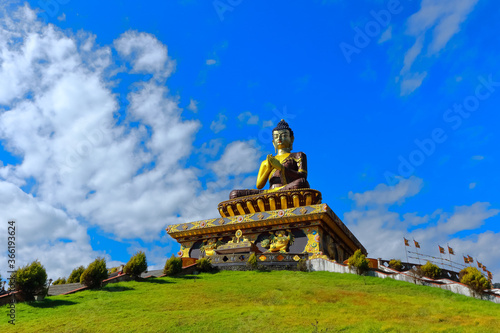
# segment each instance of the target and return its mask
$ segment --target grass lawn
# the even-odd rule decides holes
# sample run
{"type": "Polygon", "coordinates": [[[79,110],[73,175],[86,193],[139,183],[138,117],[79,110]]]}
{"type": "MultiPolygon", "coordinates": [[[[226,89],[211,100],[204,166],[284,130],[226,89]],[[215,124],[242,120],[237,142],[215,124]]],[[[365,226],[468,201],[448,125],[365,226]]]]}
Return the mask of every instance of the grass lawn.
{"type": "Polygon", "coordinates": [[[0,332],[322,332],[452,332],[500,332],[500,305],[459,295],[436,288],[418,286],[393,280],[325,272],[225,272],[178,278],[154,278],[139,282],[123,282],[109,285],[99,291],[84,291],[72,295],[48,297],[44,302],[16,305],[16,326],[8,325],[7,308],[3,306],[0,324],[0,332]]]}

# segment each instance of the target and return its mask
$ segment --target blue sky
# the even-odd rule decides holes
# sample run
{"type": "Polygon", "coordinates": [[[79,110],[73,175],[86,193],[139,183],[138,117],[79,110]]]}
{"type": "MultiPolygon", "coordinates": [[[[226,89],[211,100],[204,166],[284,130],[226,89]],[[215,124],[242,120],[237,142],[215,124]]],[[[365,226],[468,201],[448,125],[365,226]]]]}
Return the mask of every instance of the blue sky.
{"type": "MultiPolygon", "coordinates": [[[[419,240],[424,253],[439,256],[437,245],[454,247],[459,263],[463,253],[478,259],[494,273],[496,282],[500,273],[500,212],[498,167],[500,80],[498,21],[499,8],[494,1],[461,0],[381,1],[272,1],[225,0],[215,1],[121,1],[39,0],[26,2],[2,1],[0,40],[0,202],[0,231],[6,233],[7,219],[17,220],[17,262],[20,266],[38,258],[52,277],[67,276],[74,267],[87,264],[98,256],[105,256],[110,266],[126,262],[133,252],[145,250],[151,267],[158,268],[180,247],[163,231],[168,224],[217,217],[217,203],[226,199],[232,188],[254,188],[259,162],[272,150],[270,131],[282,117],[290,124],[296,136],[293,150],[307,153],[310,186],[322,192],[324,201],[337,213],[368,250],[370,257],[405,258],[402,237],[419,240]]],[[[0,273],[6,277],[5,265],[0,266],[0,273]]],[[[0,246],[7,248],[3,237],[0,246]]]]}

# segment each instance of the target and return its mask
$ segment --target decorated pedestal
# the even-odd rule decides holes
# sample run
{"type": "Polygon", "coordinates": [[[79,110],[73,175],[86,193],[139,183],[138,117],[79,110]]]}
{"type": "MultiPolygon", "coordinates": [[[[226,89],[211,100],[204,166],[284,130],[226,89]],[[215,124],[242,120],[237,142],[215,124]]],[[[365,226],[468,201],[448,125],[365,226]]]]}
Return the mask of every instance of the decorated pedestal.
{"type": "Polygon", "coordinates": [[[239,263],[245,264],[250,254],[255,252],[259,262],[277,264],[282,263],[297,262],[301,259],[320,257],[342,262],[359,249],[366,254],[366,250],[335,213],[325,204],[316,204],[254,213],[235,216],[216,218],[168,226],[166,232],[181,244],[180,257],[189,258],[211,257],[214,265],[223,265],[239,263]],[[235,251],[231,249],[240,249],[235,251]]]}

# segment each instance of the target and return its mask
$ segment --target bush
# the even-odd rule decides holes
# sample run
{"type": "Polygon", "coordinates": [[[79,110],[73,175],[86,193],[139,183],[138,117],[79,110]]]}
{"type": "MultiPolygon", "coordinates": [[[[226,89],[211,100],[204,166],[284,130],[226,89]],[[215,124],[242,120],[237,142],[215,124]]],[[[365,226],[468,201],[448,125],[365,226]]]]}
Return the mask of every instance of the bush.
{"type": "Polygon", "coordinates": [[[348,260],[348,264],[349,268],[354,268],[357,274],[361,275],[368,271],[369,267],[369,260],[365,258],[367,257],[360,251],[362,250],[359,249],[355,251],[355,252],[348,260]]]}
{"type": "Polygon", "coordinates": [[[96,289],[101,287],[102,281],[108,277],[108,272],[106,266],[106,262],[104,258],[97,257],[95,261],[89,264],[89,265],[81,275],[80,279],[80,283],[92,289],[96,289]]]}
{"type": "Polygon", "coordinates": [[[38,260],[37,260],[26,266],[25,267],[19,268],[15,271],[15,289],[21,291],[23,296],[26,300],[30,300],[34,299],[34,296],[41,294],[46,295],[47,291],[47,274],[45,269],[38,260]]]}
{"type": "Polygon", "coordinates": [[[462,269],[459,274],[460,282],[466,285],[476,293],[482,293],[486,289],[491,289],[491,283],[481,273],[477,268],[473,267],[467,267],[462,269]]]}
{"type": "Polygon", "coordinates": [[[67,283],[80,283],[81,274],[85,271],[85,267],[84,266],[80,266],[74,269],[73,270],[67,280],[67,283]]]}
{"type": "Polygon", "coordinates": [[[114,273],[118,271],[118,267],[114,267],[108,270],[109,274],[110,274],[114,273]]]}
{"type": "Polygon", "coordinates": [[[395,270],[400,271],[402,271],[401,270],[403,266],[401,260],[397,259],[391,259],[389,263],[389,267],[395,270]]]}
{"type": "Polygon", "coordinates": [[[257,258],[255,253],[252,253],[247,261],[247,266],[252,270],[257,270],[258,268],[257,258]]]}
{"type": "Polygon", "coordinates": [[[129,274],[132,278],[137,279],[143,272],[147,271],[148,266],[145,253],[142,251],[138,251],[135,255],[131,257],[127,264],[125,265],[123,270],[125,274],[129,274]]]}
{"type": "Polygon", "coordinates": [[[297,268],[299,271],[308,272],[307,260],[305,259],[299,259],[297,266],[297,268]]]}
{"type": "Polygon", "coordinates": [[[172,257],[167,260],[164,269],[163,273],[167,276],[172,276],[177,274],[181,272],[182,270],[182,259],[173,255],[172,256],[172,257]]]}
{"type": "Polygon", "coordinates": [[[51,284],[56,285],[60,285],[68,283],[66,282],[66,278],[59,278],[57,279],[51,284]]]}
{"type": "Polygon", "coordinates": [[[427,261],[427,263],[420,268],[422,272],[423,275],[429,278],[434,279],[438,278],[441,274],[441,270],[442,271],[437,265],[433,264],[429,261],[427,261]]]}
{"type": "Polygon", "coordinates": [[[196,261],[197,267],[200,272],[206,272],[208,273],[216,271],[216,268],[213,266],[212,265],[209,257],[204,257],[206,258],[202,258],[196,261]]]}

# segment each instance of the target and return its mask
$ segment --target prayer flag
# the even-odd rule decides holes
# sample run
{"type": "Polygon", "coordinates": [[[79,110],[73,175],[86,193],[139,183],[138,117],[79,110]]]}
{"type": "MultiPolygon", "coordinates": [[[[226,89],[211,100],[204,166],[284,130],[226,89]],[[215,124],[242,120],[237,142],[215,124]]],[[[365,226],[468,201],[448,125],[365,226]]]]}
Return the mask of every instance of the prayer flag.
{"type": "Polygon", "coordinates": [[[473,263],[474,261],[472,257],[468,255],[468,259],[469,263],[473,263]]]}
{"type": "Polygon", "coordinates": [[[469,261],[467,257],[465,256],[463,256],[464,262],[465,263],[469,263],[469,261]]]}
{"type": "Polygon", "coordinates": [[[420,248],[420,246],[418,242],[414,240],[414,243],[416,248],[420,248]]]}
{"type": "Polygon", "coordinates": [[[404,240],[405,246],[410,246],[409,243],[409,242],[405,237],[404,240]]]}
{"type": "Polygon", "coordinates": [[[439,252],[443,254],[445,254],[445,249],[442,247],[438,245],[439,249],[439,252]]]}
{"type": "Polygon", "coordinates": [[[448,248],[449,254],[454,255],[454,250],[450,247],[448,245],[448,248]]]}
{"type": "Polygon", "coordinates": [[[480,268],[484,267],[483,266],[478,260],[477,262],[477,266],[480,268]]]}

